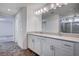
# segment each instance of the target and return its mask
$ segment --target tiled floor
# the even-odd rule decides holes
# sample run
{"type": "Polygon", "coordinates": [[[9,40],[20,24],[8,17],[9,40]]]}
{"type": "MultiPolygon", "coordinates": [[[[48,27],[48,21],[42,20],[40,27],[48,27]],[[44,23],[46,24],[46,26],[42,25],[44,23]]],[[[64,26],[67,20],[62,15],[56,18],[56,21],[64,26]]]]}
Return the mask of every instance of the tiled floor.
{"type": "MultiPolygon", "coordinates": [[[[33,52],[28,49],[27,50],[23,50],[14,42],[0,42],[0,56],[33,56],[33,52]]],[[[35,54],[34,53],[34,55],[35,55],[35,54]]]]}

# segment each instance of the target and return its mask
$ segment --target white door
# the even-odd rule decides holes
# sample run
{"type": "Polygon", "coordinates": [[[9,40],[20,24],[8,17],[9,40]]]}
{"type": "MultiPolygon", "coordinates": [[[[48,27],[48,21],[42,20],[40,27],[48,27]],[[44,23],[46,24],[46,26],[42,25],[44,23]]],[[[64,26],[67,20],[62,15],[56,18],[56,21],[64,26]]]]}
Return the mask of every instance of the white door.
{"type": "Polygon", "coordinates": [[[54,48],[52,40],[53,42],[53,40],[49,38],[43,38],[41,43],[42,43],[41,47],[42,45],[41,51],[42,49],[41,54],[43,56],[54,56],[54,48]]]}

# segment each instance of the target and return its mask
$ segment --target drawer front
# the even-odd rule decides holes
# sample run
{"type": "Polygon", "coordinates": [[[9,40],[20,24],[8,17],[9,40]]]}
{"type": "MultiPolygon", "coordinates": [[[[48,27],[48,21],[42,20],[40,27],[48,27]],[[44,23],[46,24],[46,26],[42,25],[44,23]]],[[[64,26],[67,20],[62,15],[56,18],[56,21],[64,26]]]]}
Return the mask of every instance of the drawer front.
{"type": "Polygon", "coordinates": [[[55,56],[73,56],[74,54],[73,50],[69,51],[66,50],[61,48],[55,47],[55,56]]]}
{"type": "Polygon", "coordinates": [[[53,41],[55,42],[53,43],[55,47],[61,48],[67,50],[68,51],[69,49],[69,51],[73,50],[74,47],[74,43],[65,41],[57,40],[54,39],[53,41]]]}

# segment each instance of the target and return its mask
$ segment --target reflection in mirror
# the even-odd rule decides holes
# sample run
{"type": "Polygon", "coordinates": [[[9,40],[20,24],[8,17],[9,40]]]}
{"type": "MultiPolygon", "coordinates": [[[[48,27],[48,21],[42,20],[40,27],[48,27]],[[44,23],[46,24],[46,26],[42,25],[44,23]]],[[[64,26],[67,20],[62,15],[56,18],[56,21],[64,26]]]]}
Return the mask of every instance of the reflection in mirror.
{"type": "Polygon", "coordinates": [[[68,17],[67,16],[68,19],[67,20],[65,19],[66,20],[61,19],[60,24],[61,32],[66,33],[77,33],[78,35],[79,31],[79,16],[75,17],[70,17],[72,18],[68,17]]]}

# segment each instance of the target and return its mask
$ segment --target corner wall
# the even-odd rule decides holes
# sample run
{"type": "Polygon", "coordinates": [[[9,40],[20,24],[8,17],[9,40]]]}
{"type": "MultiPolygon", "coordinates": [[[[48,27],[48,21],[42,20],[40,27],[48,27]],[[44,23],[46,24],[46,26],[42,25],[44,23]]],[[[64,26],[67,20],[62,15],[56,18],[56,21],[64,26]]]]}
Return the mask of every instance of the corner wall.
{"type": "Polygon", "coordinates": [[[18,12],[15,17],[15,37],[16,41],[21,48],[23,49],[27,49],[27,46],[26,41],[27,43],[26,34],[26,8],[21,8],[18,12]]]}

